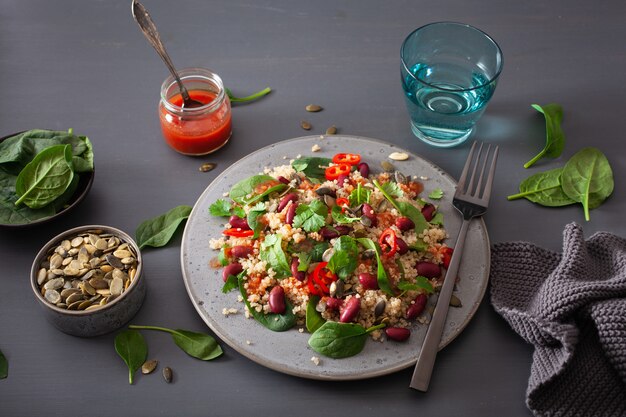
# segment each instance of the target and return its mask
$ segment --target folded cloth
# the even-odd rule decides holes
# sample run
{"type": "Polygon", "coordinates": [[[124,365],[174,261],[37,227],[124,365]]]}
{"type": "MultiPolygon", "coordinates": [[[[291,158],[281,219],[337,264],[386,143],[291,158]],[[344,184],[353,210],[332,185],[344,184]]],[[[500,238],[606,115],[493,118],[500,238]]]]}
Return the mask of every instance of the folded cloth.
{"type": "Polygon", "coordinates": [[[581,226],[571,223],[564,229],[563,254],[551,252],[526,242],[501,243],[494,245],[491,258],[491,303],[519,335],[535,347],[526,400],[527,407],[537,416],[582,416],[587,417],[626,416],[626,240],[607,232],[596,233],[585,242],[581,226]]]}

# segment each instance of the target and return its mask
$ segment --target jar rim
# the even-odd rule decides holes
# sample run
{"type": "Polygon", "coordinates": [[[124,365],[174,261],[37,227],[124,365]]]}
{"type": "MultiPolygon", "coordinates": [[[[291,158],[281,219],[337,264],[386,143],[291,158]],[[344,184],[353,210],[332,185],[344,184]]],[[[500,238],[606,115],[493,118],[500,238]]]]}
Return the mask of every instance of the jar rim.
{"type": "Polygon", "coordinates": [[[168,100],[167,93],[174,87],[178,95],[180,92],[173,74],[168,76],[161,85],[160,96],[161,101],[166,109],[170,112],[180,115],[195,115],[213,111],[220,107],[225,98],[226,94],[223,82],[220,76],[209,69],[196,67],[182,69],[177,71],[180,78],[184,85],[191,81],[203,81],[216,87],[216,97],[208,103],[198,107],[186,108],[174,104],[168,100]]]}

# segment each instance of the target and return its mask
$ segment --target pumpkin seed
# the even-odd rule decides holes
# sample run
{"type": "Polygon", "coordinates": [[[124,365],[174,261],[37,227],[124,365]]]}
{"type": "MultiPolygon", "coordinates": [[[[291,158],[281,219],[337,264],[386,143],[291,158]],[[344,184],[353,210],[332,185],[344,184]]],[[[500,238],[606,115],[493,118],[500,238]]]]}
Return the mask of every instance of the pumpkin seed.
{"type": "Polygon", "coordinates": [[[199,167],[199,171],[204,172],[208,172],[212,170],[216,167],[216,164],[214,163],[204,163],[199,167]]]}
{"type": "Polygon", "coordinates": [[[456,295],[452,294],[450,301],[450,306],[455,307],[462,307],[462,303],[461,301],[456,295]]]}
{"type": "Polygon", "coordinates": [[[389,162],[385,160],[382,160],[380,164],[384,171],[389,172],[394,172],[395,170],[395,169],[394,165],[389,162]]]}
{"type": "Polygon", "coordinates": [[[337,128],[333,125],[326,130],[326,134],[329,135],[333,135],[337,133],[337,128]]]}
{"type": "Polygon", "coordinates": [[[312,127],[310,123],[306,121],[301,121],[300,125],[302,129],[307,130],[311,130],[312,127]]]}
{"type": "Polygon", "coordinates": [[[166,366],[163,370],[163,376],[164,378],[167,383],[171,383],[173,378],[173,374],[171,368],[167,367],[166,366]]]}
{"type": "Polygon", "coordinates": [[[53,304],[55,304],[61,301],[61,297],[59,293],[54,289],[50,289],[45,291],[45,299],[49,302],[53,304]]]}
{"type": "Polygon", "coordinates": [[[403,161],[408,159],[409,157],[410,156],[406,153],[402,152],[394,152],[389,155],[390,160],[391,159],[397,161],[403,161]]]}
{"type": "Polygon", "coordinates": [[[324,109],[321,106],[313,104],[310,104],[305,107],[305,109],[306,111],[311,112],[318,112],[324,109]]]}
{"type": "Polygon", "coordinates": [[[148,360],[141,366],[142,374],[149,374],[153,372],[158,364],[158,360],[148,360]]]}

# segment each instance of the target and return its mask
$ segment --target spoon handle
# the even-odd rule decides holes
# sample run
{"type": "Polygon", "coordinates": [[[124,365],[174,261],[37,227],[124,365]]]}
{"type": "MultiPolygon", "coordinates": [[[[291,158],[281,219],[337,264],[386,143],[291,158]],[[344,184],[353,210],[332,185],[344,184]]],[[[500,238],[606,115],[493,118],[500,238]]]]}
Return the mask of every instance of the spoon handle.
{"type": "Polygon", "coordinates": [[[159,55],[163,60],[172,75],[175,79],[179,87],[184,101],[189,101],[190,99],[188,92],[177,73],[173,64],[161,40],[156,27],[147,10],[139,1],[133,0],[132,5],[132,13],[135,20],[140,27],[144,35],[159,55]]]}

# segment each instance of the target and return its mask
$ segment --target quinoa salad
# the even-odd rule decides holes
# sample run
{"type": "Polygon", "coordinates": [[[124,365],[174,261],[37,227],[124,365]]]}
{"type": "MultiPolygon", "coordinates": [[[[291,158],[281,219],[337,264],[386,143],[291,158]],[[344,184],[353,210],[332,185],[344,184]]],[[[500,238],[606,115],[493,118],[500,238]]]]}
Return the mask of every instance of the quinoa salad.
{"type": "Polygon", "coordinates": [[[240,181],[208,208],[212,216],[224,217],[223,236],[211,239],[210,248],[219,252],[212,263],[214,267],[222,268],[223,292],[232,295],[245,305],[245,315],[272,331],[286,331],[296,326],[309,332],[308,344],[316,353],[333,358],[343,358],[358,354],[368,340],[403,342],[410,337],[412,328],[427,324],[426,306],[429,297],[436,292],[451,258],[452,249],[445,244],[447,234],[443,226],[443,215],[437,211],[437,202],[442,196],[441,190],[433,190],[425,197],[422,182],[398,171],[371,172],[368,163],[357,154],[340,153],[331,158],[299,157],[287,165],[266,168],[263,172],[240,181]]]}

